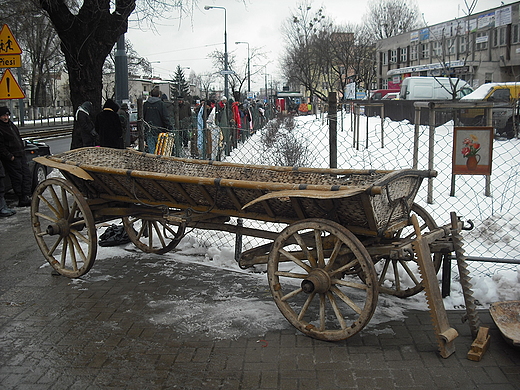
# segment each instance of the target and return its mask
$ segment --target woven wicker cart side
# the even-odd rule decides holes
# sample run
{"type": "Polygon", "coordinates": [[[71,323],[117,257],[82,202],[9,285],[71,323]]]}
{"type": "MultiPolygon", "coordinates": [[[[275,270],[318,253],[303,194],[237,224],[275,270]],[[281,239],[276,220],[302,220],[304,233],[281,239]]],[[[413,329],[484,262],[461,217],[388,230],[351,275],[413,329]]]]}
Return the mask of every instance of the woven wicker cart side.
{"type": "Polygon", "coordinates": [[[289,223],[308,218],[323,218],[333,220],[348,228],[357,227],[377,233],[408,217],[408,213],[422,177],[427,176],[423,171],[411,171],[407,174],[390,171],[325,169],[276,167],[181,159],[147,154],[134,151],[105,148],[84,148],[49,157],[42,164],[52,164],[63,172],[67,179],[73,182],[87,198],[102,198],[108,200],[157,206],[162,205],[183,210],[192,209],[196,211],[268,221],[289,223]],[[380,187],[381,196],[374,196],[372,189],[380,187]],[[293,191],[288,195],[283,191],[293,191]]]}

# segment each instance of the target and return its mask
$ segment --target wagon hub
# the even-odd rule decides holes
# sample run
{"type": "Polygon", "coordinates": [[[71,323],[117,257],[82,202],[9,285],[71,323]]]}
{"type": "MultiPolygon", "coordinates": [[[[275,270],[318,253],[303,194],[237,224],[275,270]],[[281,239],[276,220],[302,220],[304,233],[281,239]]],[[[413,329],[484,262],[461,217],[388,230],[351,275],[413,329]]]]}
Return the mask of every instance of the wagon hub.
{"type": "Polygon", "coordinates": [[[69,224],[66,220],[62,218],[55,223],[48,225],[47,230],[46,228],[46,233],[52,236],[53,235],[59,235],[63,237],[69,234],[69,224]]]}
{"type": "Polygon", "coordinates": [[[325,270],[321,269],[315,269],[310,272],[308,277],[301,282],[301,287],[304,292],[309,294],[314,292],[317,293],[326,293],[330,289],[331,285],[331,280],[329,274],[325,270]]]}

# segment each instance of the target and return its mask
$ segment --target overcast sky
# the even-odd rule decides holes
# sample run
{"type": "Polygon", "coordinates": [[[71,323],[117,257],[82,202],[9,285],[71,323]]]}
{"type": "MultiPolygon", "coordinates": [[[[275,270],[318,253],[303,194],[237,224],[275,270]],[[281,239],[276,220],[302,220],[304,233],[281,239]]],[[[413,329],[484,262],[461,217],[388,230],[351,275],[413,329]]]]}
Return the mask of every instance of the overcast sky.
{"type": "MultiPolygon", "coordinates": [[[[174,17],[155,20],[156,32],[139,30],[135,25],[131,25],[126,36],[131,42],[138,53],[152,62],[154,74],[166,79],[174,74],[177,65],[191,68],[185,70],[186,77],[192,70],[199,74],[214,70],[211,60],[207,59],[208,54],[217,49],[224,50],[224,22],[226,13],[228,52],[237,56],[237,63],[246,65],[247,57],[247,44],[235,44],[236,41],[248,42],[251,51],[255,48],[261,48],[267,55],[267,59],[261,59],[256,62],[260,67],[252,67],[251,72],[261,73],[252,77],[252,90],[258,90],[264,83],[264,69],[261,65],[266,65],[267,75],[279,75],[278,58],[284,47],[281,24],[290,17],[300,1],[282,0],[199,0],[199,9],[194,10],[192,18],[185,18],[180,21],[174,17]],[[204,10],[205,5],[225,7],[226,11],[219,9],[204,10]]],[[[360,23],[367,10],[366,2],[357,0],[327,0],[314,2],[313,7],[317,9],[323,3],[325,15],[332,18],[337,24],[360,23]]],[[[455,0],[418,0],[419,7],[428,25],[439,23],[464,15],[464,2],[455,0]]],[[[500,0],[479,0],[476,12],[501,6],[500,0]]],[[[513,1],[504,1],[507,5],[513,1]]]]}

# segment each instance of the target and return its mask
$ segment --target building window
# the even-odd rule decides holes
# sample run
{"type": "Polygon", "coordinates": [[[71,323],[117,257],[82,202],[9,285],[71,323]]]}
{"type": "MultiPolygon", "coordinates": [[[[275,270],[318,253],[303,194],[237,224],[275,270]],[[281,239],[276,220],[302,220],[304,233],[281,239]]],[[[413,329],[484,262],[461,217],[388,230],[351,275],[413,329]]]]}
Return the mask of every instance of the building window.
{"type": "Polygon", "coordinates": [[[390,51],[390,63],[396,63],[397,61],[397,49],[394,49],[390,51]]]}
{"type": "Polygon", "coordinates": [[[476,34],[475,39],[475,49],[478,50],[483,50],[487,49],[488,45],[488,37],[487,32],[480,32],[476,34]]]}
{"type": "Polygon", "coordinates": [[[498,35],[498,45],[501,46],[505,45],[506,43],[506,28],[504,27],[500,27],[502,28],[497,29],[498,35]]]}
{"type": "Polygon", "coordinates": [[[433,41],[432,44],[432,56],[437,57],[441,57],[442,55],[442,42],[437,41],[433,41]]]}
{"type": "Polygon", "coordinates": [[[483,82],[487,83],[491,83],[492,81],[492,73],[485,73],[485,81],[483,82]]]}
{"type": "Polygon", "coordinates": [[[445,44],[446,45],[445,50],[448,55],[455,55],[455,39],[453,38],[448,38],[450,39],[446,39],[445,44]]]}
{"type": "Polygon", "coordinates": [[[408,49],[406,48],[401,48],[400,51],[400,62],[402,63],[406,63],[408,58],[408,49]]]}
{"type": "Polygon", "coordinates": [[[516,25],[512,25],[512,29],[511,27],[512,33],[512,43],[516,43],[520,42],[519,31],[519,26],[517,23],[516,25]]]}
{"type": "Polygon", "coordinates": [[[410,47],[410,60],[413,61],[417,60],[418,58],[418,54],[417,45],[414,45],[410,47]]]}
{"type": "Polygon", "coordinates": [[[382,52],[381,55],[381,61],[383,65],[387,65],[388,63],[387,56],[387,52],[382,52]]]}
{"type": "Polygon", "coordinates": [[[428,57],[429,59],[429,43],[424,43],[426,44],[421,44],[421,58],[427,59],[428,57]]]}
{"type": "Polygon", "coordinates": [[[459,36],[459,53],[465,53],[467,48],[467,37],[465,36],[459,36]]]}

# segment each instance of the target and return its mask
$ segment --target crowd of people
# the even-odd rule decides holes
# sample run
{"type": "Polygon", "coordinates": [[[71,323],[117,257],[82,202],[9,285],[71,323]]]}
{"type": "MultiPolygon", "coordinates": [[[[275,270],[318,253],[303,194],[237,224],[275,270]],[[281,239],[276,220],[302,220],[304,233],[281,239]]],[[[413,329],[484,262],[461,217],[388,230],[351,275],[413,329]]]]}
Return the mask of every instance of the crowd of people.
{"type": "MultiPolygon", "coordinates": [[[[264,126],[273,110],[259,101],[247,100],[240,102],[223,97],[219,100],[203,100],[192,103],[187,97],[179,96],[172,102],[156,87],[151,91],[148,99],[144,102],[142,119],[144,132],[144,141],[147,153],[157,153],[156,145],[160,133],[174,134],[175,142],[172,153],[178,156],[187,156],[211,159],[220,159],[223,154],[227,155],[240,142],[245,140],[255,131],[264,126]]],[[[79,106],[75,113],[71,144],[70,149],[96,146],[122,149],[131,145],[131,133],[128,104],[124,103],[119,106],[113,99],[106,99],[101,111],[96,116],[93,103],[87,100],[79,106]]],[[[5,179],[8,174],[14,194],[18,197],[18,207],[26,207],[31,205],[32,179],[25,153],[25,146],[17,127],[10,119],[10,110],[5,106],[0,108],[0,217],[9,217],[17,212],[7,204],[5,198],[5,179]]]]}

